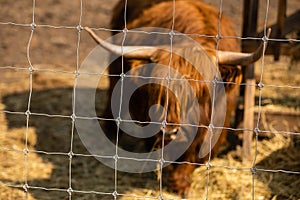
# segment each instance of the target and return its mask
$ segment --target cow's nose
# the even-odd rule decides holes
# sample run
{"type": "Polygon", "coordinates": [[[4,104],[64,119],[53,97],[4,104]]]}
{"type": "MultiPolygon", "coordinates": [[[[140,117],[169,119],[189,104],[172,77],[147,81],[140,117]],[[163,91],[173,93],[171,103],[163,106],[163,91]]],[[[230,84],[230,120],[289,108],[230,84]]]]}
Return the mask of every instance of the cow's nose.
{"type": "Polygon", "coordinates": [[[171,126],[167,126],[163,128],[163,132],[165,133],[165,138],[168,139],[174,140],[176,137],[176,135],[178,131],[178,127],[171,126]]]}

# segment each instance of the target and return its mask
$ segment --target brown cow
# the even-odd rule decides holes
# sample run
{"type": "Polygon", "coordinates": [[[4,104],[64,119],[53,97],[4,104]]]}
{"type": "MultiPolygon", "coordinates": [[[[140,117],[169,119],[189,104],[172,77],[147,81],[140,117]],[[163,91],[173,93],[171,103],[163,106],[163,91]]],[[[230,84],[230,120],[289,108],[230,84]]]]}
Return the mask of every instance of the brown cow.
{"type": "MultiPolygon", "coordinates": [[[[173,30],[181,33],[188,34],[203,48],[214,63],[216,62],[216,56],[219,14],[218,10],[204,3],[194,0],[175,1],[175,12],[173,12],[173,1],[165,0],[143,1],[145,0],[128,0],[126,20],[127,18],[126,28],[129,30],[141,27],[157,27],[169,29],[173,28],[173,30]]],[[[241,80],[241,69],[238,65],[246,65],[254,62],[259,59],[262,53],[262,46],[255,52],[251,54],[233,53],[240,51],[239,45],[236,39],[226,39],[221,37],[218,44],[218,64],[223,82],[229,82],[232,84],[225,84],[225,88],[227,101],[227,107],[224,127],[230,127],[230,117],[235,107],[236,90],[241,80]]],[[[162,129],[165,135],[175,136],[181,122],[181,102],[177,99],[172,92],[168,91],[168,98],[166,98],[166,91],[165,87],[153,84],[149,86],[142,87],[131,100],[131,113],[134,119],[145,122],[149,121],[148,110],[152,104],[160,104],[165,107],[168,106],[166,119],[167,123],[162,129]]],[[[185,161],[193,163],[204,163],[208,160],[208,155],[202,158],[199,157],[199,151],[205,136],[208,132],[211,121],[212,105],[208,89],[206,84],[193,82],[191,86],[198,100],[201,117],[199,121],[199,127],[195,138],[187,150],[177,161],[185,161]]],[[[151,63],[156,63],[168,65],[170,60],[170,53],[162,49],[158,49],[152,46],[143,48],[139,51],[134,51],[124,55],[124,72],[142,64],[151,63]]],[[[190,164],[177,164],[173,166],[168,182],[172,189],[176,191],[181,195],[185,195],[189,189],[191,181],[191,174],[198,165],[190,164]]],[[[178,55],[174,53],[172,57],[171,67],[185,76],[195,80],[204,80],[200,73],[194,70],[192,65],[178,55]]],[[[113,29],[123,30],[124,26],[124,1],[120,1],[115,8],[111,24],[113,29]]],[[[120,47],[104,41],[99,38],[89,28],[85,28],[98,43],[113,53],[120,55],[122,54],[120,47]]],[[[220,36],[234,36],[231,23],[226,17],[222,16],[220,22],[220,36]]],[[[223,130],[221,135],[211,151],[211,157],[217,152],[220,145],[225,142],[226,134],[226,130],[223,130]]],[[[117,59],[110,67],[110,74],[121,74],[121,59],[117,59]]],[[[111,95],[116,83],[120,79],[117,77],[110,77],[110,84],[109,95],[111,95]]],[[[139,41],[129,37],[127,41],[130,44],[142,45],[146,41],[139,41]]],[[[190,49],[184,45],[180,51],[191,51],[195,54],[202,52],[195,49],[190,49]]],[[[153,142],[162,138],[159,133],[150,144],[153,146],[153,142]]],[[[109,115],[111,116],[109,105],[107,106],[109,115]]],[[[169,40],[162,42],[162,45],[166,44],[169,40]]],[[[126,48],[135,48],[132,46],[126,46],[126,48]]]]}

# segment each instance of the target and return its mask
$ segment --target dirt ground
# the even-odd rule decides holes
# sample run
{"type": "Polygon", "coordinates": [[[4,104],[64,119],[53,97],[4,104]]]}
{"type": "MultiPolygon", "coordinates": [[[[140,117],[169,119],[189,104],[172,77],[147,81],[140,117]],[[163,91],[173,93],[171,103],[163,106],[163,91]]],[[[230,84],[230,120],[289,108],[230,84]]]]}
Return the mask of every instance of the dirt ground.
{"type": "MultiPolygon", "coordinates": [[[[34,13],[36,26],[29,48],[30,61],[36,70],[32,76],[32,93],[29,112],[37,114],[30,115],[28,126],[26,119],[30,89],[29,63],[27,57],[27,47],[32,27],[23,24],[32,24],[32,1],[10,1],[0,0],[0,137],[0,199],[69,199],[67,189],[72,186],[72,199],[113,199],[113,193],[116,188],[119,195],[117,199],[158,199],[160,188],[156,173],[134,174],[118,172],[116,179],[114,170],[103,165],[89,154],[75,131],[72,146],[74,154],[70,168],[69,154],[72,135],[72,121],[70,117],[72,113],[72,97],[76,69],[95,46],[94,41],[83,31],[81,35],[77,58],[78,36],[76,27],[80,19],[80,1],[46,0],[36,2],[34,13]],[[26,194],[23,187],[26,182],[30,186],[26,194]],[[23,150],[28,145],[29,153],[25,157],[23,150]]],[[[257,83],[261,77],[265,86],[262,90],[262,106],[259,112],[257,104],[254,109],[257,121],[259,113],[259,129],[268,133],[252,143],[252,154],[256,159],[256,172],[254,176],[248,168],[252,166],[241,161],[240,148],[212,159],[212,166],[208,175],[206,168],[200,167],[194,172],[192,186],[189,199],[205,199],[206,193],[210,199],[252,199],[263,200],[300,199],[299,189],[300,183],[300,143],[300,72],[299,63],[291,63],[290,58],[283,55],[278,63],[274,61],[272,56],[267,56],[262,67],[262,61],[257,62],[255,70],[257,83]]],[[[118,0],[90,0],[83,1],[81,25],[108,29],[112,9],[118,0]]],[[[242,10],[242,0],[235,1],[223,0],[223,13],[233,18],[237,35],[241,36],[242,10]]],[[[97,92],[96,108],[100,114],[104,106],[106,85],[99,85],[97,92]]],[[[276,21],[277,1],[270,1],[268,26],[276,21]]],[[[300,9],[298,0],[288,0],[288,15],[300,9]]],[[[171,192],[163,185],[163,199],[181,199],[178,195],[171,192]]],[[[265,1],[260,2],[259,29],[263,28],[264,20],[265,1]]],[[[111,31],[104,30],[96,32],[103,37],[110,37],[111,31]]],[[[217,7],[220,0],[206,1],[217,7]]],[[[256,100],[260,91],[256,90],[256,100]]],[[[238,130],[231,134],[239,134],[238,130]]]]}

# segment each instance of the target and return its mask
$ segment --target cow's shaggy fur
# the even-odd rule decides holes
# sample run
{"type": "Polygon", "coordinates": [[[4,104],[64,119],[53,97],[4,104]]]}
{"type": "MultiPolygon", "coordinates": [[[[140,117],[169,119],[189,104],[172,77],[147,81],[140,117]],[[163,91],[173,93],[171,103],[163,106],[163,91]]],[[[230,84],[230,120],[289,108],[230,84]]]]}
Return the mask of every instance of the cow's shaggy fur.
{"type": "MultiPolygon", "coordinates": [[[[217,38],[215,37],[218,33],[218,24],[219,14],[218,10],[198,0],[176,0],[174,22],[174,30],[186,34],[199,34],[190,36],[201,45],[214,62],[215,61],[217,38]],[[200,36],[205,35],[210,37],[200,36]]],[[[158,27],[172,29],[173,1],[163,0],[154,0],[150,1],[142,0],[129,0],[127,7],[127,20],[126,29],[130,29],[142,27],[158,27]]],[[[147,109],[153,104],[160,104],[164,106],[166,101],[165,97],[166,89],[156,85],[152,85],[139,89],[131,100],[132,116],[141,121],[149,121],[147,109]]],[[[171,188],[181,194],[186,194],[189,189],[191,181],[191,174],[197,165],[179,164],[173,166],[168,182],[171,188]]],[[[205,83],[192,83],[192,88],[199,101],[201,117],[199,124],[207,126],[210,124],[211,106],[211,102],[208,89],[205,83]]],[[[198,154],[205,135],[208,131],[208,128],[199,128],[196,137],[186,152],[177,160],[197,163],[205,163],[207,157],[200,159],[198,154]]],[[[182,58],[174,54],[172,58],[171,67],[187,77],[198,80],[203,80],[203,77],[193,69],[193,66],[182,58]]],[[[138,65],[152,62],[168,65],[170,60],[168,52],[161,50],[154,53],[150,60],[124,60],[124,66],[125,72],[138,65]]],[[[180,103],[170,91],[169,93],[167,122],[178,124],[180,123],[180,103]]],[[[233,66],[218,66],[224,82],[240,83],[241,79],[241,73],[240,68],[233,66]]],[[[230,115],[235,107],[235,99],[237,86],[233,84],[226,85],[227,105],[227,112],[224,127],[230,127],[230,115]]],[[[113,29],[123,30],[124,26],[124,1],[120,1],[115,8],[111,24],[113,29]]],[[[226,39],[222,38],[219,42],[218,49],[228,51],[240,51],[238,42],[234,39],[226,39]]],[[[222,15],[220,23],[220,34],[226,36],[235,36],[230,21],[222,15]]],[[[110,67],[110,74],[121,74],[121,62],[119,58],[110,67]]],[[[217,143],[212,150],[212,156],[216,153],[220,145],[226,141],[226,130],[223,130],[221,135],[217,143]]],[[[115,77],[110,77],[110,88],[109,92],[111,93],[118,79],[115,77]]],[[[128,141],[132,139],[126,140],[127,146],[138,143],[128,141]]],[[[151,146],[157,138],[146,142],[151,146]]],[[[110,112],[108,107],[108,114],[110,112]]]]}

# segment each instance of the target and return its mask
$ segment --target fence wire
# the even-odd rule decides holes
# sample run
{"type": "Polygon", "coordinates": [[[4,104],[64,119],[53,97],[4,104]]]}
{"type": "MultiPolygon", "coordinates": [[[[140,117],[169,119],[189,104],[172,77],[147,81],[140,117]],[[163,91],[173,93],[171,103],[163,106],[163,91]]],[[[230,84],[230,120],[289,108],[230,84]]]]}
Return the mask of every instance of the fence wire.
{"type": "MultiPolygon", "coordinates": [[[[264,84],[263,79],[265,61],[265,52],[263,55],[261,61],[261,72],[258,84],[250,85],[259,89],[258,106],[258,117],[254,130],[250,129],[247,131],[253,131],[255,135],[255,151],[253,163],[251,167],[235,167],[231,166],[217,165],[211,162],[211,155],[209,155],[208,162],[203,164],[188,162],[180,162],[164,160],[164,142],[162,145],[162,158],[158,160],[129,158],[118,155],[118,133],[115,154],[114,156],[75,153],[73,147],[75,131],[75,123],[76,119],[80,119],[91,120],[96,119],[100,121],[107,120],[117,120],[115,119],[108,119],[100,117],[93,118],[89,117],[76,116],[76,90],[78,78],[81,74],[101,76],[111,76],[104,74],[90,73],[80,72],[80,63],[79,54],[81,42],[81,32],[83,31],[82,22],[84,1],[80,0],[80,16],[78,16],[78,26],[57,26],[49,24],[36,24],[35,19],[35,0],[32,0],[32,19],[31,24],[26,24],[1,21],[0,26],[8,26],[31,27],[30,34],[27,46],[27,59],[29,67],[4,66],[0,66],[0,70],[11,70],[24,71],[29,74],[29,94],[27,102],[27,109],[25,112],[21,111],[10,111],[9,108],[4,110],[0,110],[0,114],[26,116],[26,126],[24,146],[24,150],[20,150],[0,146],[0,152],[11,151],[23,153],[24,157],[24,171],[23,180],[16,184],[6,184],[0,180],[0,187],[7,187],[18,188],[24,190],[24,200],[29,199],[28,194],[30,189],[63,192],[68,194],[68,199],[73,199],[73,195],[77,193],[82,194],[110,195],[115,199],[122,197],[126,197],[148,199],[164,199],[163,181],[165,178],[163,172],[163,164],[167,163],[180,164],[187,164],[206,167],[207,171],[206,190],[206,199],[209,199],[210,181],[210,172],[211,168],[218,168],[234,170],[248,171],[252,171],[252,199],[255,199],[255,176],[258,171],[273,173],[285,173],[291,175],[300,175],[300,171],[293,171],[282,169],[265,169],[256,167],[256,160],[258,153],[258,136],[263,133],[282,134],[286,134],[300,136],[300,132],[286,131],[260,130],[259,125],[261,116],[263,89],[274,88],[279,88],[300,89],[299,85],[282,85],[264,84]],[[58,70],[37,67],[32,64],[30,55],[31,51],[30,48],[33,36],[36,30],[41,28],[58,29],[76,29],[78,34],[76,48],[76,67],[74,71],[58,70]],[[35,72],[50,72],[60,74],[70,74],[74,76],[73,92],[72,97],[72,115],[63,115],[31,112],[33,87],[34,87],[33,76],[35,72]],[[118,191],[118,163],[120,159],[148,162],[155,162],[160,165],[159,190],[159,195],[155,196],[151,195],[141,196],[134,194],[124,194],[118,191]],[[51,152],[33,149],[29,149],[28,137],[30,125],[33,116],[41,116],[49,118],[56,118],[69,119],[73,122],[71,126],[70,148],[69,152],[51,152]],[[114,191],[108,192],[89,190],[79,190],[73,188],[73,161],[74,157],[82,158],[83,157],[93,157],[105,159],[111,159],[115,162],[114,179],[114,191]],[[29,162],[28,155],[32,153],[52,156],[59,155],[64,156],[69,158],[68,177],[68,188],[63,189],[51,187],[51,188],[28,184],[28,164],[29,162]]],[[[300,42],[298,39],[270,39],[266,37],[267,24],[269,13],[269,0],[267,0],[267,8],[265,12],[264,35],[262,38],[249,37],[243,38],[244,37],[223,36],[220,32],[221,25],[220,20],[223,14],[222,10],[224,2],[219,0],[219,11],[218,36],[211,36],[196,34],[181,34],[186,36],[215,37],[217,41],[216,51],[218,48],[219,43],[222,38],[235,38],[239,40],[262,40],[264,43],[264,53],[268,41],[284,42],[300,42]]],[[[116,30],[100,27],[89,27],[93,30],[97,30],[113,32],[119,31],[130,32],[126,27],[127,0],[125,0],[125,12],[124,14],[125,30],[116,30]]],[[[233,131],[244,131],[244,128],[217,127],[212,124],[205,128],[221,129],[225,129],[233,131]]],[[[177,1],[173,0],[172,32],[174,33],[174,16],[176,12],[175,5],[177,1]]],[[[170,34],[170,52],[169,71],[172,60],[172,39],[174,35],[170,34]]],[[[122,106],[122,94],[120,97],[120,110],[122,106]]],[[[146,123],[141,121],[129,121],[135,123],[146,123]]],[[[168,86],[172,77],[168,75],[168,86]]],[[[240,86],[246,86],[247,84],[241,82],[240,86]]],[[[123,46],[127,34],[124,34],[123,46]]],[[[167,121],[167,114],[165,114],[164,121],[167,121]]],[[[121,109],[118,116],[121,120],[121,109]]],[[[235,83],[223,82],[227,84],[237,84],[235,83]]],[[[182,126],[184,126],[188,124],[176,124],[182,126]]],[[[121,88],[121,94],[124,92],[121,88]]],[[[148,31],[144,33],[150,34],[148,31]]]]}

